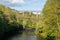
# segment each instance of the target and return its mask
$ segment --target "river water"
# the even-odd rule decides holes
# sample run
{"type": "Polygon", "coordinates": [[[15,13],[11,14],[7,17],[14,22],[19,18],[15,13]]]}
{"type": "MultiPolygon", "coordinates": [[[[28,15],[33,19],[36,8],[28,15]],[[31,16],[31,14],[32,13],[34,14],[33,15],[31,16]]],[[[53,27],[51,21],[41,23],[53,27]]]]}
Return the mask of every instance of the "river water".
{"type": "Polygon", "coordinates": [[[32,32],[22,32],[22,34],[18,34],[7,39],[10,40],[37,40],[37,39],[36,35],[32,32]]]}

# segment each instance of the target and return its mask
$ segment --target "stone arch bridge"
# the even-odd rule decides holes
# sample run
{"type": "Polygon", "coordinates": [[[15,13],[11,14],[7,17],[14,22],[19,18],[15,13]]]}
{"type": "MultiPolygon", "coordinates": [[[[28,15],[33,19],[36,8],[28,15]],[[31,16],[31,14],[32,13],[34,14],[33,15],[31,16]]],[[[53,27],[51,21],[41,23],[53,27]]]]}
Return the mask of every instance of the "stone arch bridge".
{"type": "MultiPolygon", "coordinates": [[[[31,10],[27,11],[23,10],[18,12],[23,13],[23,17],[25,17],[25,12],[28,12],[30,16],[31,15],[33,14],[31,13],[35,14],[35,19],[34,20],[37,19],[35,20],[39,20],[39,16],[42,12],[39,10],[31,10]]],[[[25,28],[25,20],[23,18],[23,28],[25,28]]],[[[31,18],[32,17],[27,17],[27,19],[31,18]]],[[[32,21],[33,19],[34,18],[31,19],[32,21]]],[[[38,26],[38,24],[35,25],[38,26]]],[[[36,30],[37,30],[37,29],[36,28],[36,30]]]]}

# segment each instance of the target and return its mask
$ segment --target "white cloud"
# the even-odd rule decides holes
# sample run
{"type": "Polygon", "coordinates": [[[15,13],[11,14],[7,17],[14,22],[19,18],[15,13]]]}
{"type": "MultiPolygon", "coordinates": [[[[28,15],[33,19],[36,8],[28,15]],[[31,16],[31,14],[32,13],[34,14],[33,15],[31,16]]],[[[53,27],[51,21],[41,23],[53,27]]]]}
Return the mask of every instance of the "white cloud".
{"type": "Polygon", "coordinates": [[[0,0],[0,4],[2,4],[9,7],[19,7],[24,5],[25,4],[25,0],[0,0]]]}
{"type": "Polygon", "coordinates": [[[41,14],[41,12],[36,13],[38,12],[33,12],[33,14],[41,14]]]}
{"type": "Polygon", "coordinates": [[[11,0],[10,2],[12,3],[23,4],[26,2],[23,0],[11,0]]]}

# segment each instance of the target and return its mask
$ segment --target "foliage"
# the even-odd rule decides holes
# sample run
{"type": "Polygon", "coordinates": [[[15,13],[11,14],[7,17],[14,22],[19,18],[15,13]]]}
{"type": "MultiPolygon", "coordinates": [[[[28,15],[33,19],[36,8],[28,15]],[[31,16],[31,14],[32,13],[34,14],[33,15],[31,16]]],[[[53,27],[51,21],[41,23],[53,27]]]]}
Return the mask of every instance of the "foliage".
{"type": "MultiPolygon", "coordinates": [[[[59,23],[60,19],[60,14],[59,16],[60,12],[60,0],[47,0],[47,1],[44,7],[42,13],[44,14],[43,17],[44,15],[44,20],[46,27],[47,39],[48,40],[55,40],[55,39],[58,35],[57,36],[58,33],[57,32],[60,32],[59,28],[60,28],[60,21],[59,23]],[[59,31],[58,31],[58,30],[59,30],[59,31]]],[[[60,34],[59,33],[59,35],[60,35],[60,34]]],[[[56,38],[56,40],[57,40],[57,39],[56,38]]]]}
{"type": "MultiPolygon", "coordinates": [[[[23,30],[23,27],[25,25],[25,28],[32,28],[33,29],[33,28],[37,28],[37,29],[42,26],[40,26],[41,24],[40,24],[40,21],[42,18],[41,18],[42,16],[40,17],[40,14],[38,18],[40,19],[40,20],[37,19],[36,15],[31,12],[31,14],[29,14],[29,12],[24,12],[25,13],[23,17],[23,13],[20,13],[19,11],[10,8],[8,7],[5,7],[6,6],[0,5],[0,38],[2,38],[4,36],[5,33],[10,31],[14,31],[15,30],[16,31],[16,30],[23,30]],[[37,23],[39,26],[36,26],[37,23]],[[23,23],[25,23],[23,24],[23,23]],[[23,26],[22,25],[23,25],[23,26]]],[[[41,23],[42,23],[42,22],[41,23]]]]}
{"type": "Polygon", "coordinates": [[[20,24],[16,21],[16,17],[15,14],[12,12],[9,13],[9,11],[7,11],[8,10],[12,11],[10,8],[5,8],[3,5],[0,5],[0,40],[3,38],[4,35],[6,32],[13,31],[15,30],[16,31],[16,30],[23,30],[23,27],[22,24],[20,24]],[[11,14],[10,13],[13,13],[14,15],[12,15],[12,17],[10,16],[11,14]],[[11,18],[12,18],[13,21],[12,22],[10,22],[11,21],[11,18]],[[11,18],[10,18],[11,17],[11,18]]]}

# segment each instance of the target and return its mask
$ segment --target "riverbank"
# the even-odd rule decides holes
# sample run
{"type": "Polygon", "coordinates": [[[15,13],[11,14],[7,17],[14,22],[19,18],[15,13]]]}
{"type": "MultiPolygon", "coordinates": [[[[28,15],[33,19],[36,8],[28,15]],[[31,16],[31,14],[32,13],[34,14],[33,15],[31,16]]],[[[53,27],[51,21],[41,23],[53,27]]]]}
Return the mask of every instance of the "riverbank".
{"type": "Polygon", "coordinates": [[[23,30],[23,26],[19,24],[18,26],[15,24],[14,25],[11,24],[11,25],[8,25],[7,27],[2,27],[2,28],[0,27],[0,40],[4,40],[5,38],[15,35],[18,33],[18,30],[22,31],[23,30]],[[18,27],[19,26],[19,27],[18,27]],[[2,29],[2,30],[1,30],[2,29]]]}

